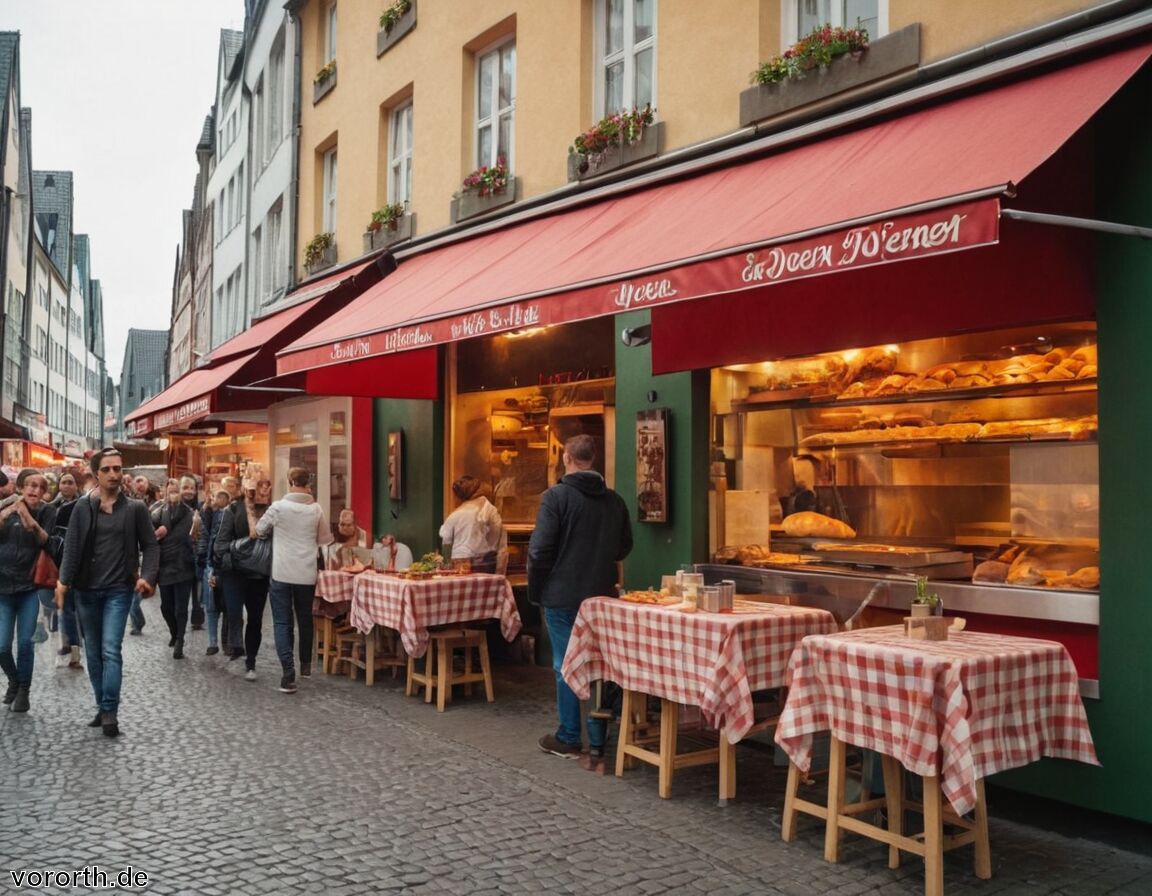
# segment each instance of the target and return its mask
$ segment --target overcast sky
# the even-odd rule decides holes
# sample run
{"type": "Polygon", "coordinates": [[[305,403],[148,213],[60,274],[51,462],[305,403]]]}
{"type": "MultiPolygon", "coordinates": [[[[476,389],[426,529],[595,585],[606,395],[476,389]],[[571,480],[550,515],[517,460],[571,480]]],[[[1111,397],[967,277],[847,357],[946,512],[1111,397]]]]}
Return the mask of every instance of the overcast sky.
{"type": "Polygon", "coordinates": [[[128,328],[168,329],[175,257],[181,238],[181,211],[191,206],[196,170],[195,147],[214,98],[220,28],[243,29],[244,0],[0,0],[0,30],[20,31],[21,104],[32,110],[32,164],[35,169],[74,171],[74,229],[90,236],[93,277],[101,281],[104,299],[106,354],[109,375],[118,383],[128,328]]]}

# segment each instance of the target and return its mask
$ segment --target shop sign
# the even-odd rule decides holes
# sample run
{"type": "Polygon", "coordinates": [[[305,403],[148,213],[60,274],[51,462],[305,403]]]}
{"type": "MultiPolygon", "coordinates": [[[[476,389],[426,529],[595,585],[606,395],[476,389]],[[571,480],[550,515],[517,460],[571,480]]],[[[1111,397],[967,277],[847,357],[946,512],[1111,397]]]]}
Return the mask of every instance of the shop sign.
{"type": "Polygon", "coordinates": [[[151,416],[145,416],[140,418],[126,422],[125,427],[127,434],[131,437],[142,437],[147,435],[153,429],[151,416]]]}
{"type": "Polygon", "coordinates": [[[211,412],[211,395],[207,394],[170,409],[154,413],[154,429],[160,430],[207,415],[211,412]]]}
{"type": "Polygon", "coordinates": [[[343,360],[369,357],[534,326],[544,326],[573,322],[639,308],[768,286],[780,282],[837,273],[998,243],[999,202],[993,198],[884,219],[692,263],[669,265],[667,270],[467,312],[414,325],[403,326],[322,347],[308,349],[279,358],[280,374],[324,366],[343,360]]]}

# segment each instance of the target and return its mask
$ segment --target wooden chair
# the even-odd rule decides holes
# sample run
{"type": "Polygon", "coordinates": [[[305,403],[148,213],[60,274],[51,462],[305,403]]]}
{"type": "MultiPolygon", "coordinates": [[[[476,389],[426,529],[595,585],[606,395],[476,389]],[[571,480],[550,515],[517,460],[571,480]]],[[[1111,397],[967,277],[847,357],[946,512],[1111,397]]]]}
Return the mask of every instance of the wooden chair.
{"type": "Polygon", "coordinates": [[[412,696],[421,685],[425,690],[425,702],[429,704],[435,691],[438,712],[443,712],[447,703],[451,701],[451,690],[454,685],[464,685],[466,696],[471,696],[473,683],[484,683],[487,702],[495,702],[486,632],[481,629],[450,628],[431,632],[422,670],[418,669],[414,658],[408,658],[406,694],[412,696]],[[462,671],[456,671],[454,659],[456,650],[463,650],[462,671]],[[479,667],[474,666],[474,651],[479,667]]]}

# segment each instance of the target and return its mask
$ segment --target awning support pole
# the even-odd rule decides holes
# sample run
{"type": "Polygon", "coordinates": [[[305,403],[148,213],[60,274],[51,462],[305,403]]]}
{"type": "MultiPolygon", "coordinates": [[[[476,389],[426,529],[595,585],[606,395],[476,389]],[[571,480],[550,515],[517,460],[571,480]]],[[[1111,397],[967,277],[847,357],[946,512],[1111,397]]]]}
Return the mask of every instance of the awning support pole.
{"type": "Polygon", "coordinates": [[[1069,227],[1125,236],[1132,236],[1146,240],[1152,240],[1152,228],[1097,220],[1019,210],[1008,208],[1001,208],[1001,217],[1031,223],[1069,227]]]}
{"type": "Polygon", "coordinates": [[[294,387],[276,387],[254,386],[228,385],[224,387],[231,390],[242,391],[270,392],[291,393],[305,393],[306,389],[294,387]]]}

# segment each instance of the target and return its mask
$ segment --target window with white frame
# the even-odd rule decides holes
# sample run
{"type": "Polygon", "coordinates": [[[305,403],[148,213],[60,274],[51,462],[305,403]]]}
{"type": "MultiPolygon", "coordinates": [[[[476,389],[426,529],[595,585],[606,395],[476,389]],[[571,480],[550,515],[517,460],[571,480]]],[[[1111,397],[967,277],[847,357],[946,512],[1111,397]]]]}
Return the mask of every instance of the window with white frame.
{"type": "Polygon", "coordinates": [[[512,152],[515,103],[515,40],[511,39],[481,55],[477,59],[476,166],[493,165],[502,157],[509,169],[513,168],[512,152]]]}
{"type": "Polygon", "coordinates": [[[267,162],[266,115],[265,80],[261,77],[254,88],[251,113],[252,117],[254,137],[253,144],[253,156],[258,166],[262,169],[267,162]]]}
{"type": "Polygon", "coordinates": [[[234,223],[235,195],[235,177],[233,176],[229,181],[227,187],[226,213],[225,224],[225,232],[230,231],[234,223]]]}
{"type": "Polygon", "coordinates": [[[325,32],[325,44],[326,56],[325,63],[336,59],[337,49],[337,3],[332,3],[327,8],[325,14],[326,29],[325,32]]]}
{"type": "Polygon", "coordinates": [[[267,217],[265,228],[266,264],[266,277],[269,281],[268,295],[286,287],[288,267],[283,240],[282,217],[282,201],[278,200],[270,210],[267,217]]]}
{"type": "Polygon", "coordinates": [[[413,150],[413,103],[409,102],[394,110],[391,117],[390,138],[390,172],[389,195],[391,203],[409,204],[411,196],[413,150]]]}
{"type": "Polygon", "coordinates": [[[258,304],[265,295],[265,285],[262,278],[264,268],[263,247],[263,234],[262,227],[257,226],[252,234],[251,251],[252,264],[250,268],[250,273],[253,291],[258,304]]]}
{"type": "Polygon", "coordinates": [[[335,233],[336,228],[337,198],[337,148],[332,148],[323,154],[323,231],[335,233]]]}
{"type": "Polygon", "coordinates": [[[888,0],[787,0],[782,6],[785,19],[782,30],[784,46],[789,46],[818,27],[828,24],[840,27],[865,27],[872,39],[887,33],[888,0]]]}
{"type": "Polygon", "coordinates": [[[596,100],[600,116],[655,104],[656,46],[656,0],[600,0],[596,7],[596,22],[598,65],[596,100]]]}
{"type": "Polygon", "coordinates": [[[277,35],[270,57],[267,80],[267,107],[268,121],[267,136],[269,155],[274,154],[283,134],[284,83],[285,75],[284,33],[282,29],[277,35]]]}

